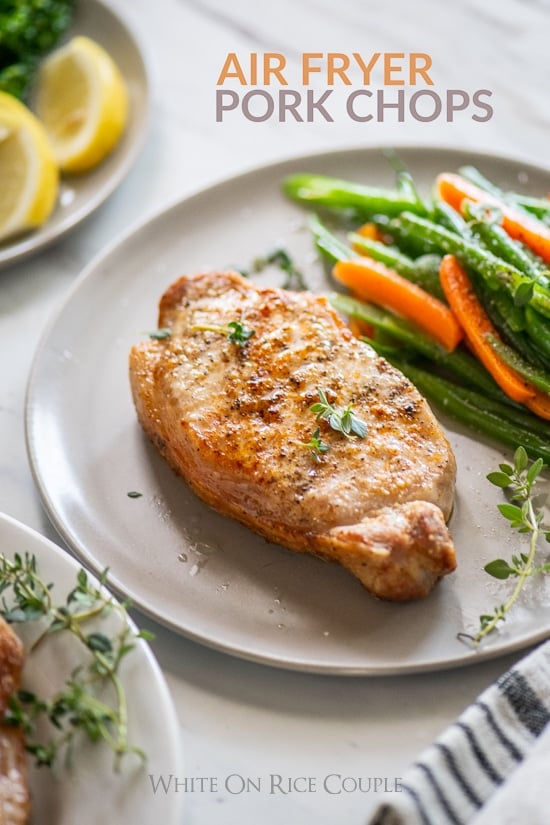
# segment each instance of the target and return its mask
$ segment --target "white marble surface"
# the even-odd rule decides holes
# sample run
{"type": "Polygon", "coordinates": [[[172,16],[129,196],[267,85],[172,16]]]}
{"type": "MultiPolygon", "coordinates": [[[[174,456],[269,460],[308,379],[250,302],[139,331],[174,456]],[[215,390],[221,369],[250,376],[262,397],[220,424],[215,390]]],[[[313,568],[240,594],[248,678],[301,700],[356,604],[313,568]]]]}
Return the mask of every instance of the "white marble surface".
{"type": "MultiPolygon", "coordinates": [[[[83,266],[122,230],[175,198],[245,168],[300,153],[353,145],[414,144],[464,146],[516,156],[547,165],[550,110],[547,103],[549,0],[458,0],[450,5],[431,0],[279,0],[278,4],[257,0],[112,0],[111,4],[139,36],[150,65],[153,98],[149,138],[137,165],[109,202],[66,240],[31,260],[0,273],[0,347],[2,366],[0,405],[0,509],[56,539],[40,504],[27,463],[23,427],[24,392],[33,352],[43,328],[83,266]],[[493,89],[494,118],[483,125],[463,117],[456,123],[358,124],[343,118],[334,123],[255,124],[236,117],[222,124],[214,122],[215,81],[227,51],[283,51],[295,71],[297,56],[303,51],[422,51],[432,54],[434,79],[440,88],[493,89]]],[[[482,689],[513,662],[513,655],[455,672],[399,678],[328,678],[282,672],[239,661],[199,646],[156,626],[155,648],[179,711],[187,777],[216,777],[220,791],[186,793],[184,825],[228,825],[260,822],[271,825],[285,820],[295,825],[365,822],[377,799],[373,793],[330,794],[320,789],[311,793],[271,794],[267,791],[231,794],[223,790],[223,779],[230,774],[267,778],[270,774],[315,777],[319,787],[326,775],[399,778],[412,758],[482,689]]]]}

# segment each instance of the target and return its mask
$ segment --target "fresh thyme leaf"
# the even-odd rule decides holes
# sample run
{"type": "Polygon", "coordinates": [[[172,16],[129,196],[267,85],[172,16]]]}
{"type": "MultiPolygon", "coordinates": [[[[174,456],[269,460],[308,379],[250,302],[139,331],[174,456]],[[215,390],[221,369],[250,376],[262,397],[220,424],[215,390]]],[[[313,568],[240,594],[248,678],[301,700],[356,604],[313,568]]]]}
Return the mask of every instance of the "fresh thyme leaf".
{"type": "Polygon", "coordinates": [[[316,420],[326,420],[330,427],[334,430],[341,433],[348,438],[355,435],[362,439],[366,437],[367,429],[367,425],[353,412],[351,402],[344,408],[332,404],[328,401],[325,390],[317,388],[320,401],[310,406],[310,410],[316,414],[316,420]]]}
{"type": "Polygon", "coordinates": [[[62,750],[69,760],[73,752],[76,733],[80,730],[93,742],[104,740],[115,752],[115,767],[124,754],[133,753],[143,759],[145,755],[128,741],[126,697],[118,672],[122,659],[134,648],[136,638],[152,638],[147,631],[134,632],[129,625],[125,604],[118,603],[102,589],[107,577],[107,570],[101,575],[99,586],[89,581],[86,571],[82,569],[77,574],[75,587],[67,595],[65,604],[56,604],[52,597],[52,586],[40,579],[35,556],[14,554],[13,562],[0,553],[0,592],[2,596],[0,611],[7,621],[29,621],[39,619],[48,621],[47,631],[36,644],[45,644],[50,633],[69,632],[83,647],[82,663],[70,674],[62,688],[47,702],[32,692],[21,690],[9,699],[3,720],[7,724],[22,728],[27,738],[26,748],[34,757],[38,765],[53,765],[62,750]],[[119,632],[112,636],[97,630],[87,633],[85,627],[91,619],[100,620],[113,611],[117,611],[121,619],[119,632]],[[36,741],[39,720],[46,718],[59,732],[48,741],[36,741]]]}
{"type": "Polygon", "coordinates": [[[229,330],[233,330],[228,335],[228,340],[242,346],[255,334],[255,330],[250,329],[245,326],[239,321],[233,321],[228,323],[229,330]]]}
{"type": "Polygon", "coordinates": [[[309,449],[312,457],[317,462],[321,462],[320,454],[327,453],[330,449],[330,445],[322,441],[320,434],[320,428],[317,426],[309,442],[300,444],[302,446],[309,449]]]}
{"type": "Polygon", "coordinates": [[[104,634],[95,632],[86,637],[87,646],[91,649],[89,650],[98,651],[104,653],[112,653],[113,647],[110,639],[104,634]]]}
{"type": "Polygon", "coordinates": [[[309,289],[302,271],[295,264],[287,250],[283,248],[277,248],[265,256],[254,259],[251,266],[251,272],[255,274],[261,273],[264,269],[271,265],[277,266],[285,275],[285,279],[282,285],[283,289],[298,291],[303,291],[309,289]]]}
{"type": "Polygon", "coordinates": [[[490,575],[498,579],[506,579],[514,575],[518,575],[514,568],[510,567],[507,561],[502,559],[498,559],[485,565],[484,570],[490,575]]]}
{"type": "Polygon", "coordinates": [[[502,516],[514,524],[522,525],[523,521],[523,514],[522,509],[516,505],[506,503],[498,505],[498,509],[502,516]]]}
{"type": "Polygon", "coordinates": [[[511,482],[510,475],[506,473],[502,472],[495,471],[487,475],[487,479],[494,485],[502,488],[506,488],[510,486],[511,482]]]}
{"type": "Polygon", "coordinates": [[[503,559],[497,559],[487,564],[483,569],[492,577],[503,580],[510,578],[516,578],[515,587],[506,602],[494,608],[492,614],[482,614],[479,618],[479,627],[475,635],[459,634],[459,636],[468,638],[476,645],[497,628],[498,624],[504,620],[517,601],[528,578],[533,576],[550,572],[550,563],[535,567],[539,539],[543,534],[548,541],[550,536],[549,527],[543,524],[544,514],[543,509],[544,503],[535,492],[536,483],[545,466],[540,458],[530,464],[525,448],[521,446],[515,450],[513,466],[501,463],[499,472],[490,473],[487,477],[490,483],[509,491],[510,501],[518,504],[508,503],[499,504],[498,509],[503,517],[510,522],[510,526],[521,534],[530,536],[528,552],[521,552],[512,556],[511,564],[503,559]]]}
{"type": "Polygon", "coordinates": [[[165,340],[171,337],[171,330],[168,328],[160,328],[160,329],[147,332],[150,338],[154,340],[165,340]]]}
{"type": "Polygon", "coordinates": [[[128,497],[133,499],[142,497],[143,494],[141,492],[135,491],[129,491],[127,494],[128,497]]]}
{"type": "Polygon", "coordinates": [[[229,341],[241,347],[247,344],[251,337],[255,336],[255,330],[249,328],[239,321],[231,321],[225,327],[217,325],[203,324],[196,324],[191,327],[191,331],[206,331],[215,332],[227,336],[229,341]]]}
{"type": "Polygon", "coordinates": [[[526,451],[523,446],[519,446],[516,451],[514,457],[514,470],[513,475],[517,476],[517,475],[521,473],[527,468],[528,464],[528,456],[526,451]]]}

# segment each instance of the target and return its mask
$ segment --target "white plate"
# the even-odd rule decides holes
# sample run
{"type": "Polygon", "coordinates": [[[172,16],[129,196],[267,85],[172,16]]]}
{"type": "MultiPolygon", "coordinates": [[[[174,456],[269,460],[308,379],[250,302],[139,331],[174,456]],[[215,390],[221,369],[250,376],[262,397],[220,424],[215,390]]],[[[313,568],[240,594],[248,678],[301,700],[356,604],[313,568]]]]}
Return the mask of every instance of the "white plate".
{"type": "Polygon", "coordinates": [[[145,64],[138,45],[130,31],[112,10],[98,0],[78,0],[71,27],[66,36],[85,35],[100,43],[111,55],[119,67],[127,84],[130,101],[130,115],[126,130],[115,150],[95,169],[85,174],[62,177],[57,204],[53,213],[44,225],[31,232],[0,244],[0,269],[30,256],[57,240],[76,226],[104,202],[126,175],[136,158],[144,140],[147,122],[149,91],[145,64]]]}
{"type": "MultiPolygon", "coordinates": [[[[444,580],[426,601],[402,605],[375,602],[350,575],[335,566],[270,545],[245,528],[215,513],[196,499],[144,438],[137,423],[128,387],[127,358],[130,346],[156,325],[156,306],[161,293],[180,273],[243,264],[284,242],[315,286],[327,289],[319,262],[313,260],[311,238],[304,226],[304,212],[280,195],[281,180],[291,172],[312,171],[389,185],[393,178],[379,150],[369,149],[299,159],[264,168],[225,182],[172,206],[125,236],[83,273],[40,345],[31,374],[27,406],[27,435],[30,460],[45,506],[55,526],[74,551],[97,571],[109,565],[115,586],[151,615],[183,634],[217,648],[256,661],[309,671],[349,674],[382,674],[454,666],[519,648],[545,636],[550,629],[550,603],[533,585],[522,607],[477,654],[455,636],[501,599],[502,587],[480,570],[484,562],[514,549],[506,524],[496,512],[500,494],[484,478],[503,459],[500,448],[479,442],[450,422],[447,429],[460,467],[452,526],[458,551],[459,571],[444,580]],[[132,489],[143,493],[142,498],[127,498],[132,489]]],[[[419,183],[426,189],[438,171],[471,161],[504,186],[518,186],[518,173],[529,174],[528,191],[550,192],[550,173],[489,157],[442,150],[414,149],[399,151],[419,183]]]]}
{"type": "MultiPolygon", "coordinates": [[[[119,773],[114,773],[112,752],[105,746],[82,743],[77,746],[71,770],[60,764],[51,769],[31,769],[30,779],[32,798],[32,825],[75,825],[96,825],[100,822],[115,822],[119,825],[158,825],[179,825],[182,815],[180,794],[153,793],[149,774],[182,775],[177,719],[167,687],[159,668],[147,645],[140,640],[121,665],[120,675],[126,691],[128,706],[129,740],[147,753],[147,763],[143,764],[131,756],[125,757],[119,773]]],[[[53,596],[61,602],[74,586],[80,566],[66,553],[37,533],[6,515],[0,514],[0,546],[6,557],[27,552],[36,557],[40,575],[48,582],[54,582],[53,596]]],[[[59,634],[42,643],[28,656],[24,671],[23,686],[39,695],[46,695],[61,687],[78,660],[74,658],[74,648],[66,634],[59,634]]]]}

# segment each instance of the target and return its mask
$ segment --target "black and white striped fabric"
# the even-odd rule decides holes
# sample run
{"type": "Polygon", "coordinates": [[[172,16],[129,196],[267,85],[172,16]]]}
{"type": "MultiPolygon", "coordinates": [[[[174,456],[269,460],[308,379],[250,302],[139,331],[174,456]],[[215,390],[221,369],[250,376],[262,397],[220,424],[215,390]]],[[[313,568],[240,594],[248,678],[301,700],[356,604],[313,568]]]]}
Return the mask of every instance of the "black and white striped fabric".
{"type": "Polygon", "coordinates": [[[550,672],[550,642],[547,642],[525,658],[490,687],[419,757],[403,778],[400,792],[387,795],[368,825],[550,825],[550,672]]]}

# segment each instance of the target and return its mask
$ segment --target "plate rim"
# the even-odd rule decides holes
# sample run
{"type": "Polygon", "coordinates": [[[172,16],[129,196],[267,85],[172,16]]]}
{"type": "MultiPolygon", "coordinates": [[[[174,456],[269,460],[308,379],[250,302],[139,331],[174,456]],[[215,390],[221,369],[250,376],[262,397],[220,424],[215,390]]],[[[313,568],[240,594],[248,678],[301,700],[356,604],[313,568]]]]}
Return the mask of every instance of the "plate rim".
{"type": "MultiPolygon", "coordinates": [[[[149,668],[149,675],[161,700],[167,724],[168,740],[171,746],[176,776],[183,772],[183,749],[181,739],[178,732],[180,726],[174,702],[167,682],[159,663],[149,645],[143,639],[137,639],[135,649],[140,651],[144,659],[143,663],[149,668]]],[[[0,530],[3,524],[13,528],[22,536],[28,536],[43,548],[46,555],[50,555],[55,559],[55,563],[72,568],[75,573],[83,566],[80,559],[74,557],[46,536],[8,513],[0,510],[0,530]]],[[[177,798],[178,794],[171,794],[172,799],[170,804],[169,819],[162,820],[168,825],[179,825],[183,811],[183,798],[177,798]]],[[[127,620],[130,627],[136,633],[138,628],[132,616],[128,616],[127,620]]],[[[105,590],[118,600],[118,596],[108,582],[105,590]]],[[[95,584],[99,585],[95,570],[90,572],[95,584]]]]}
{"type": "MultiPolygon", "coordinates": [[[[43,331],[34,354],[28,376],[24,406],[25,439],[30,469],[46,513],[54,528],[82,563],[98,575],[100,571],[94,558],[58,515],[38,470],[36,454],[32,437],[33,389],[40,359],[49,338],[68,305],[83,283],[122,246],[150,225],[162,220],[173,211],[194,200],[220,188],[300,162],[314,162],[362,152],[375,156],[388,147],[384,144],[368,145],[353,145],[289,156],[257,165],[253,164],[237,173],[228,175],[173,199],[136,221],[113,238],[81,271],[43,331]]],[[[502,646],[465,651],[463,656],[437,661],[422,661],[403,665],[361,666],[327,664],[323,662],[304,662],[295,657],[264,653],[257,650],[219,641],[186,628],[166,617],[148,599],[133,592],[117,577],[111,576],[110,589],[120,597],[128,597],[139,610],[168,629],[206,647],[246,661],[291,671],[332,676],[381,677],[443,671],[468,666],[500,657],[539,643],[550,637],[550,626],[505,642],[502,646]]],[[[520,156],[503,155],[467,147],[422,144],[392,143],[394,147],[404,152],[425,155],[435,151],[453,155],[473,154],[479,162],[485,159],[519,167],[528,172],[550,174],[550,164],[546,166],[520,156]]]]}
{"type": "Polygon", "coordinates": [[[151,74],[149,57],[131,25],[122,17],[104,0],[85,0],[86,3],[100,7],[102,12],[114,19],[124,30],[126,36],[131,43],[140,61],[143,74],[143,90],[145,103],[139,128],[120,161],[99,191],[91,196],[74,215],[67,215],[61,226],[56,230],[48,230],[48,220],[43,226],[29,232],[0,248],[0,271],[30,258],[56,243],[81,224],[109,198],[123,181],[134,165],[143,148],[150,128],[151,118],[151,74]],[[43,229],[43,234],[37,234],[43,229]]]}

